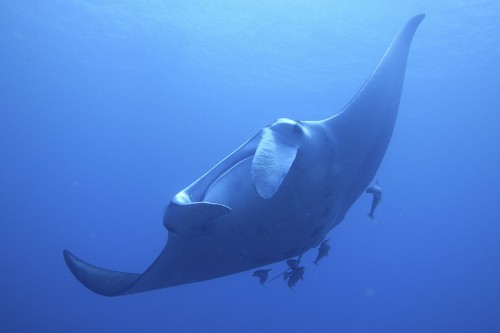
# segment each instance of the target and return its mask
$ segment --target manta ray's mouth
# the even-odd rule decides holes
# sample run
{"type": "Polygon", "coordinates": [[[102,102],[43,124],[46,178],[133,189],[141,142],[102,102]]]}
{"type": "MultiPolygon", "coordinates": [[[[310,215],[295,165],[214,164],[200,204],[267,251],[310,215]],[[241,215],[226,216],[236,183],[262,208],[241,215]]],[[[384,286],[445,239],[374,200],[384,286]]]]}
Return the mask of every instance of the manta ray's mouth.
{"type": "Polygon", "coordinates": [[[240,182],[234,182],[234,178],[243,179],[247,178],[250,179],[251,177],[250,170],[250,166],[255,155],[251,154],[244,157],[238,161],[233,165],[228,167],[223,173],[210,184],[203,194],[202,201],[207,201],[211,202],[214,197],[219,197],[215,203],[225,204],[220,201],[220,195],[215,195],[213,194],[222,191],[226,191],[230,188],[242,188],[243,184],[240,182]],[[227,183],[233,182],[232,186],[227,183]]]}
{"type": "Polygon", "coordinates": [[[243,162],[249,159],[253,159],[255,152],[255,150],[251,151],[246,154],[242,154],[230,164],[224,165],[224,168],[217,170],[218,172],[211,175],[207,174],[206,176],[211,178],[211,182],[206,184],[204,188],[200,188],[201,192],[195,193],[194,192],[188,194],[191,200],[201,201],[205,201],[207,195],[211,190],[215,188],[216,184],[220,182],[221,179],[224,179],[227,174],[243,162]]]}
{"type": "MultiPolygon", "coordinates": [[[[269,199],[277,192],[288,173],[297,155],[297,152],[305,138],[310,136],[310,130],[302,123],[284,118],[280,118],[272,124],[257,132],[253,137],[187,188],[180,192],[174,197],[173,202],[180,204],[189,204],[199,202],[211,202],[207,197],[216,198],[223,198],[227,196],[221,193],[229,188],[237,191],[241,186],[233,178],[239,178],[253,181],[253,188],[259,196],[265,199],[269,199]],[[219,192],[215,195],[211,195],[212,192],[219,192]]],[[[246,190],[250,188],[247,183],[246,190]]]]}
{"type": "MultiPolygon", "coordinates": [[[[190,186],[175,195],[172,201],[182,204],[186,204],[204,201],[208,193],[218,181],[232,169],[243,161],[253,157],[255,155],[256,147],[252,147],[252,149],[238,149],[231,155],[206,173],[190,186]]],[[[252,141],[255,137],[250,140],[252,141]]]]}

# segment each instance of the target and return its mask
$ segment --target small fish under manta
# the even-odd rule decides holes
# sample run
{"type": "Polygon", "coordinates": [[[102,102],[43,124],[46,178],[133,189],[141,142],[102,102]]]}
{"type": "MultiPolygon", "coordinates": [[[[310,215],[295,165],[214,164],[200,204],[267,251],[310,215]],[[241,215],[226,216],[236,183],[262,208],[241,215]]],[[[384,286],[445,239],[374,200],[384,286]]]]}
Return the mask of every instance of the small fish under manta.
{"type": "MultiPolygon", "coordinates": [[[[303,280],[303,276],[305,271],[304,267],[300,266],[302,254],[296,259],[288,259],[286,262],[288,266],[287,269],[270,280],[268,281],[271,282],[281,276],[283,276],[284,280],[287,281],[288,286],[292,289],[299,280],[303,280]]],[[[252,276],[257,276],[264,275],[263,271],[267,271],[265,274],[270,270],[258,270],[254,272],[252,276]]],[[[267,275],[266,278],[267,281],[267,275]]],[[[262,284],[262,279],[261,282],[262,284]]]]}
{"type": "MultiPolygon", "coordinates": [[[[280,276],[283,276],[284,280],[287,281],[287,285],[293,290],[293,288],[299,280],[303,280],[304,273],[306,267],[300,266],[301,260],[301,255],[296,259],[288,259],[286,262],[288,266],[286,270],[269,281],[270,282],[274,280],[280,276]]],[[[312,262],[317,265],[320,260],[327,256],[329,251],[331,247],[329,243],[329,238],[323,241],[318,249],[318,254],[315,261],[312,262]]],[[[264,285],[268,278],[268,274],[271,269],[260,269],[262,270],[257,270],[251,275],[258,277],[261,285],[264,285]]]]}
{"type": "Polygon", "coordinates": [[[287,283],[288,287],[294,290],[293,288],[295,285],[299,280],[303,280],[303,276],[305,271],[305,267],[301,266],[302,267],[299,267],[295,270],[290,271],[288,275],[287,273],[287,279],[288,279],[287,283]]]}
{"type": "Polygon", "coordinates": [[[316,259],[313,263],[317,265],[319,261],[320,260],[325,257],[328,256],[328,253],[331,247],[329,243],[329,239],[323,241],[320,246],[318,250],[318,254],[316,259]]]}
{"type": "Polygon", "coordinates": [[[273,269],[260,269],[262,270],[257,270],[251,275],[259,278],[259,281],[261,285],[264,285],[268,278],[269,272],[273,269]]]}
{"type": "Polygon", "coordinates": [[[375,218],[374,217],[374,212],[376,208],[382,199],[382,190],[380,186],[378,184],[378,180],[377,180],[375,185],[370,186],[366,189],[366,193],[372,194],[373,196],[370,213],[369,211],[368,215],[369,217],[376,222],[375,218]]]}
{"type": "Polygon", "coordinates": [[[305,267],[301,266],[300,267],[301,257],[300,255],[298,259],[290,259],[286,261],[287,264],[289,268],[284,272],[282,273],[285,281],[287,281],[287,285],[293,290],[293,288],[299,280],[303,280],[303,276],[305,271],[305,267]]]}

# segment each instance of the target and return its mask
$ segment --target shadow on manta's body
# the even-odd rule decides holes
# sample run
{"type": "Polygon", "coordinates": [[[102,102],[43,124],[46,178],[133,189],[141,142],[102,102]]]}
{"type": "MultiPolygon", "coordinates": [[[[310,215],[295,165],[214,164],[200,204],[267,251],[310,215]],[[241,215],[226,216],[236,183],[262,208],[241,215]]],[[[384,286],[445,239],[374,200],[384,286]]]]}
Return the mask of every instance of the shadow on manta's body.
{"type": "MultiPolygon", "coordinates": [[[[411,18],[393,40],[382,59],[353,99],[337,114],[322,121],[297,121],[281,119],[257,132],[254,136],[189,186],[175,195],[165,210],[163,223],[168,232],[168,241],[163,251],[143,274],[121,272],[100,268],[89,264],[64,249],[64,258],[69,269],[84,286],[96,293],[107,296],[125,295],[216,278],[260,267],[301,255],[321,243],[332,228],[342,221],[350,207],[372,181],[383,158],[392,135],[398,111],[410,45],[416,30],[425,15],[421,14],[411,18]]],[[[297,269],[289,282],[292,286],[303,277],[303,270],[297,269]]]]}

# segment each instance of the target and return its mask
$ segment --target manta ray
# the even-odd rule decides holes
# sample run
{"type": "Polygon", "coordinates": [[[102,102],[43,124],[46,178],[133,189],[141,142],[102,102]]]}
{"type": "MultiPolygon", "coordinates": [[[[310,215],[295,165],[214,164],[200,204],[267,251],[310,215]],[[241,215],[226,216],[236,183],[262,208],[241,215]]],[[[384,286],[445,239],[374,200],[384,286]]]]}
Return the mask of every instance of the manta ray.
{"type": "Polygon", "coordinates": [[[63,252],[65,261],[70,270],[83,285],[95,293],[107,296],[126,295],[222,277],[299,256],[322,242],[329,231],[343,220],[350,207],[372,181],[383,158],[391,138],[397,117],[410,45],[414,34],[424,15],[420,14],[410,19],[393,40],[382,59],[353,99],[341,110],[327,119],[316,121],[299,121],[280,119],[259,131],[246,142],[186,188],[175,195],[165,209],[163,223],[168,232],[168,243],[154,262],[141,274],[129,273],[99,268],[80,259],[67,250],[63,252]]]}

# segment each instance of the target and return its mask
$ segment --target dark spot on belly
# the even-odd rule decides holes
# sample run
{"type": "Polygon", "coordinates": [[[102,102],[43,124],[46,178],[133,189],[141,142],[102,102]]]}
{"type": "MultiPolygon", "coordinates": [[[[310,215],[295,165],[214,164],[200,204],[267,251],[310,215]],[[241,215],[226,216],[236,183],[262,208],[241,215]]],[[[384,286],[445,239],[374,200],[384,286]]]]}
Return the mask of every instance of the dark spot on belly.
{"type": "Polygon", "coordinates": [[[255,232],[257,235],[261,235],[266,234],[269,230],[270,229],[264,226],[259,226],[255,231],[255,232]]]}
{"type": "Polygon", "coordinates": [[[320,231],[322,231],[323,228],[321,227],[317,227],[311,234],[310,236],[313,238],[318,235],[320,231]]]}
{"type": "Polygon", "coordinates": [[[213,232],[214,227],[207,223],[204,224],[202,224],[200,228],[200,232],[201,236],[206,237],[212,236],[213,232]]]}
{"type": "Polygon", "coordinates": [[[327,217],[329,214],[330,216],[330,214],[332,210],[332,205],[329,205],[325,207],[322,213],[322,217],[327,217]]]}
{"type": "Polygon", "coordinates": [[[268,262],[269,261],[264,258],[259,256],[259,257],[254,258],[254,260],[253,261],[255,266],[260,266],[264,265],[268,263],[268,262]]]}

